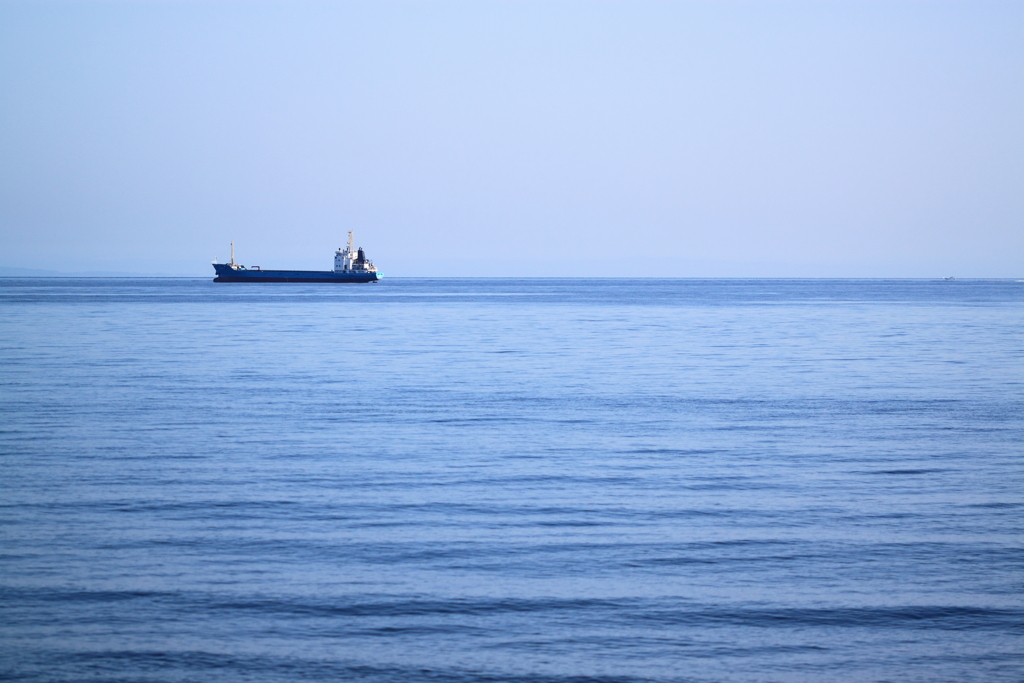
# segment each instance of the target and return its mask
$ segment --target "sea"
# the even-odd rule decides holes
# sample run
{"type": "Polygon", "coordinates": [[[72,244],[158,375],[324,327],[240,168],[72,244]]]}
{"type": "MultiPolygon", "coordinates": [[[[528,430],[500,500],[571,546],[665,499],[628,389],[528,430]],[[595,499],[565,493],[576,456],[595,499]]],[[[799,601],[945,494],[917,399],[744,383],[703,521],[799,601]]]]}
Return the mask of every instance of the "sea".
{"type": "Polygon", "coordinates": [[[1024,282],[1013,280],[388,279],[370,285],[214,284],[210,279],[0,278],[0,678],[11,681],[136,683],[356,681],[369,683],[968,682],[1024,681],[1024,282]]]}

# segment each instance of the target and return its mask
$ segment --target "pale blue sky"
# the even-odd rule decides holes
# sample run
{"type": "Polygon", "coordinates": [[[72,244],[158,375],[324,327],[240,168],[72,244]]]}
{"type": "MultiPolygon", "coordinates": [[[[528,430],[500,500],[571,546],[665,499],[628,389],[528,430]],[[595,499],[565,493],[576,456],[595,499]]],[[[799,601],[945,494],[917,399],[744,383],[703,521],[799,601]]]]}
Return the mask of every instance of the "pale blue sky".
{"type": "Polygon", "coordinates": [[[243,264],[328,270],[349,228],[386,275],[928,276],[1024,276],[1024,8],[1022,2],[475,2],[256,3],[252,2],[15,2],[0,6],[0,266],[212,275],[211,259],[226,259],[231,239],[243,264]]]}

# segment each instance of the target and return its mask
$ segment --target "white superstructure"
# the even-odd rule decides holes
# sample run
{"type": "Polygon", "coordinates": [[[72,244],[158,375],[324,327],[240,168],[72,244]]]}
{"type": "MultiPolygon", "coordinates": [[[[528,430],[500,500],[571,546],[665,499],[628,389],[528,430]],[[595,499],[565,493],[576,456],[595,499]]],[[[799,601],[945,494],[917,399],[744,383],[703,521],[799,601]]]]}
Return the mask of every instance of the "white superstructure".
{"type": "Polygon", "coordinates": [[[348,246],[344,249],[339,248],[336,252],[334,263],[334,272],[349,272],[376,273],[376,268],[372,262],[366,259],[363,249],[354,247],[354,242],[353,231],[348,231],[348,246]]]}

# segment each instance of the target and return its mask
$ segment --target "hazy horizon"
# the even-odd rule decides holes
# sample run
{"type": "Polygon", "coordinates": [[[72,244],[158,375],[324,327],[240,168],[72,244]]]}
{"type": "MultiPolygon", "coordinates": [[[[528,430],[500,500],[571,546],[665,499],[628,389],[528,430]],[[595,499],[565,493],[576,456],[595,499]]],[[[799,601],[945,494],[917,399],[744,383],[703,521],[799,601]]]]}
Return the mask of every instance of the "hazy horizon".
{"type": "Polygon", "coordinates": [[[239,263],[326,271],[349,229],[386,276],[932,277],[1021,277],[1024,267],[1024,4],[1007,2],[747,2],[713,3],[622,2],[352,3],[2,2],[0,11],[0,268],[69,272],[147,272],[212,277],[211,260],[227,260],[231,240],[239,263]]]}

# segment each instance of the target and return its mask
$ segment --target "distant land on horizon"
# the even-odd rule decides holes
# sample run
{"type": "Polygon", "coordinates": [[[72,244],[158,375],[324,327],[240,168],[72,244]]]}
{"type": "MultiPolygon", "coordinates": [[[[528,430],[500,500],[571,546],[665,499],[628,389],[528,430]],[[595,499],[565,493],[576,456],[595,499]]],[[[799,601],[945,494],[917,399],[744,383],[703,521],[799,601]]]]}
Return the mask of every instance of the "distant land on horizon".
{"type": "Polygon", "coordinates": [[[26,268],[0,266],[0,277],[198,277],[196,276],[183,276],[164,273],[145,273],[133,272],[99,271],[66,272],[54,270],[26,268]]]}

